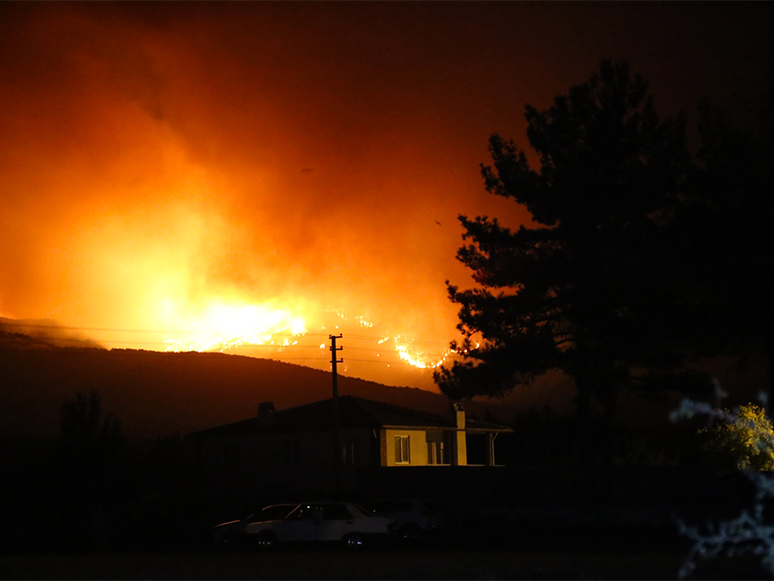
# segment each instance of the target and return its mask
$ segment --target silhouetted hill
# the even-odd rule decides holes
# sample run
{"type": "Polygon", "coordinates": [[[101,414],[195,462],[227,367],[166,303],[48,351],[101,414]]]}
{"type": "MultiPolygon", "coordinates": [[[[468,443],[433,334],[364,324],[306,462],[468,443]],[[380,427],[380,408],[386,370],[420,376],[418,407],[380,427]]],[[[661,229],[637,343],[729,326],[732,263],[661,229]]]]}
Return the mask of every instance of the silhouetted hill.
{"type": "Polygon", "coordinates": [[[19,333],[7,333],[0,331],[0,349],[54,349],[57,345],[43,339],[32,337],[19,333]]]}
{"type": "MultiPolygon", "coordinates": [[[[258,404],[263,401],[273,401],[278,410],[327,398],[331,393],[331,373],[296,365],[269,360],[216,353],[168,353],[134,350],[109,350],[94,348],[63,348],[14,334],[0,332],[0,381],[2,393],[0,412],[0,437],[56,436],[59,432],[59,410],[62,402],[77,392],[97,391],[102,397],[103,410],[112,413],[122,421],[124,433],[131,438],[155,437],[186,433],[248,418],[256,413],[258,404]]],[[[340,375],[339,392],[443,414],[450,404],[443,396],[415,388],[398,388],[340,375]]],[[[483,406],[472,404],[473,409],[483,412],[483,406]]]]}
{"type": "Polygon", "coordinates": [[[94,340],[84,336],[75,330],[61,325],[52,319],[13,319],[0,317],[0,348],[8,346],[20,348],[48,348],[53,346],[60,347],[101,348],[104,347],[94,340]]]}

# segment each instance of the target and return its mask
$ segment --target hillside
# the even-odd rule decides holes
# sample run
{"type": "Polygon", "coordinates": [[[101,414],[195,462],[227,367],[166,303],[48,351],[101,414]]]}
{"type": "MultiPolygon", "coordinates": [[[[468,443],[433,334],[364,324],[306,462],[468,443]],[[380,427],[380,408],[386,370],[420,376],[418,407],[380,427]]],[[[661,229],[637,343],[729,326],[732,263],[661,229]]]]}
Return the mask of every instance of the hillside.
{"type": "MultiPolygon", "coordinates": [[[[62,348],[23,336],[0,332],[0,380],[3,404],[0,410],[0,437],[56,436],[59,431],[59,409],[63,401],[78,392],[96,391],[102,396],[103,410],[112,413],[122,421],[124,432],[129,438],[152,438],[185,433],[252,417],[261,401],[273,401],[278,410],[331,397],[331,373],[296,365],[269,360],[216,353],[168,353],[134,350],[108,350],[96,348],[62,348]]],[[[443,414],[450,404],[443,396],[414,388],[391,387],[355,378],[339,376],[339,392],[443,414]]],[[[471,412],[483,413],[483,404],[471,404],[471,412]]]]}

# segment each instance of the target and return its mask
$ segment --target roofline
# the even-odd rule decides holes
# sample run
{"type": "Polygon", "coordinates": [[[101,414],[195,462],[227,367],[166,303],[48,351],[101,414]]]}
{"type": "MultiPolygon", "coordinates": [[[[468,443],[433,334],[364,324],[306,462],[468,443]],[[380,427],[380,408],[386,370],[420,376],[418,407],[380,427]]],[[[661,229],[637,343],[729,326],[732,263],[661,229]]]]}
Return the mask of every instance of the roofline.
{"type": "Polygon", "coordinates": [[[430,429],[439,430],[460,430],[456,426],[446,425],[435,425],[431,426],[427,425],[382,425],[381,429],[403,429],[426,430],[430,429]]]}
{"type": "MultiPolygon", "coordinates": [[[[432,421],[436,416],[440,423],[412,425],[393,424],[385,425],[377,421],[367,429],[436,430],[476,433],[498,433],[513,432],[511,428],[494,424],[490,426],[482,425],[487,423],[474,420],[469,423],[480,424],[476,426],[470,425],[460,429],[452,420],[444,420],[443,416],[394,404],[347,394],[338,397],[342,399],[347,398],[359,405],[363,402],[396,410],[425,422],[432,421]]],[[[260,427],[257,431],[253,428],[256,418],[255,417],[208,428],[187,434],[185,438],[222,435],[238,436],[247,436],[259,434],[267,435],[271,434],[290,433],[312,431],[317,432],[330,430],[326,429],[277,429],[269,425],[260,427]],[[228,434],[240,424],[252,428],[246,433],[228,434]]],[[[276,411],[277,416],[281,416],[290,411],[322,404],[327,401],[331,401],[335,398],[324,399],[276,411]]],[[[366,429],[362,426],[356,428],[342,427],[343,430],[366,429]]],[[[371,413],[366,409],[361,408],[367,414],[371,413]]]]}
{"type": "Polygon", "coordinates": [[[417,430],[442,429],[448,431],[471,432],[511,432],[514,431],[510,428],[502,426],[482,427],[471,427],[459,428],[455,426],[417,426],[395,425],[385,425],[380,429],[394,429],[417,430]]]}

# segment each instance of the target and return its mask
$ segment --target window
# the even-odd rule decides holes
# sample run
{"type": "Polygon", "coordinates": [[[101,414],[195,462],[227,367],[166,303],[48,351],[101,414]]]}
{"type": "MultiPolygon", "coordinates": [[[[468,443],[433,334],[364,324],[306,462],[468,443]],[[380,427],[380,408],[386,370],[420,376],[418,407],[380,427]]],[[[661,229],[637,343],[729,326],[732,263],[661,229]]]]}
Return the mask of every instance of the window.
{"type": "Polygon", "coordinates": [[[444,464],[444,441],[438,441],[436,442],[427,442],[428,450],[428,464],[444,464]]]}
{"type": "Polygon", "coordinates": [[[407,464],[410,463],[410,443],[408,434],[403,436],[395,436],[395,463],[407,464]]]}
{"type": "Polygon", "coordinates": [[[310,505],[300,505],[297,509],[287,516],[286,520],[297,521],[323,520],[323,506],[318,504],[312,504],[310,505]]]}
{"type": "Polygon", "coordinates": [[[363,507],[357,504],[352,505],[361,513],[366,516],[371,517],[372,515],[370,512],[363,507]]]}
{"type": "Polygon", "coordinates": [[[353,519],[353,516],[344,504],[339,504],[323,505],[323,520],[349,520],[353,519]]]}
{"type": "Polygon", "coordinates": [[[313,507],[310,505],[301,505],[294,511],[288,515],[287,520],[310,520],[312,515],[313,507]]]}
{"type": "Polygon", "coordinates": [[[249,522],[253,523],[258,522],[263,522],[283,519],[297,506],[293,505],[274,505],[263,508],[260,512],[254,514],[249,517],[249,522]]]}

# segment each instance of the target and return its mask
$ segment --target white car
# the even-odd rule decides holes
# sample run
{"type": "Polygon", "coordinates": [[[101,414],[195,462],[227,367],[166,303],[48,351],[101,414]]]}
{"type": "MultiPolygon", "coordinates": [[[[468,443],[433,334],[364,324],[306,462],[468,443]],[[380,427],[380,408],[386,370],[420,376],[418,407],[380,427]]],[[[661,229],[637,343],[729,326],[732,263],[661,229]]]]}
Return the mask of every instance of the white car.
{"type": "Polygon", "coordinates": [[[348,549],[360,549],[368,539],[385,538],[393,532],[394,524],[391,518],[375,516],[357,504],[349,502],[328,501],[299,504],[282,519],[247,523],[243,529],[248,536],[254,536],[260,549],[274,548],[278,543],[322,541],[335,542],[343,542],[348,549]]]}
{"type": "Polygon", "coordinates": [[[246,528],[248,524],[260,522],[273,521],[282,519],[298,506],[297,504],[278,504],[268,506],[242,519],[223,523],[216,526],[212,531],[211,536],[214,543],[220,547],[233,549],[242,548],[246,546],[249,539],[246,534],[246,528]]]}

